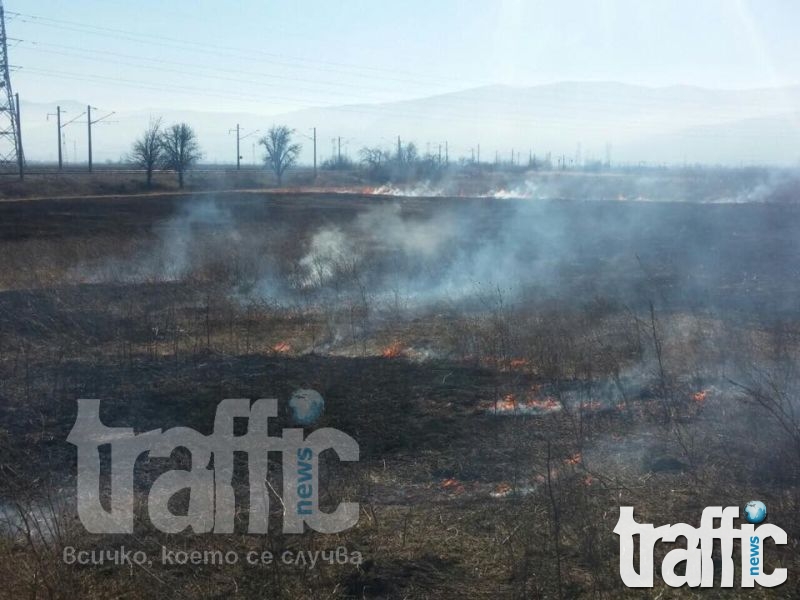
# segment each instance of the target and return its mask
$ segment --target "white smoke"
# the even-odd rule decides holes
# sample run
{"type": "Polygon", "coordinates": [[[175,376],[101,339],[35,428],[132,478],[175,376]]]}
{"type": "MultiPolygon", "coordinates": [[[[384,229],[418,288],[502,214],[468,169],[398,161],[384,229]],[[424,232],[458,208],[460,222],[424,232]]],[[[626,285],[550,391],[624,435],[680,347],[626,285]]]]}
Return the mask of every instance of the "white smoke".
{"type": "Polygon", "coordinates": [[[342,269],[356,259],[356,255],[352,240],[339,227],[327,227],[317,231],[312,235],[307,253],[298,261],[304,276],[299,283],[301,287],[315,287],[322,286],[341,273],[342,269]]]}
{"type": "Polygon", "coordinates": [[[403,185],[385,184],[374,189],[372,193],[376,195],[380,195],[406,197],[439,197],[447,195],[447,190],[440,185],[429,182],[422,182],[411,185],[403,185]]]}

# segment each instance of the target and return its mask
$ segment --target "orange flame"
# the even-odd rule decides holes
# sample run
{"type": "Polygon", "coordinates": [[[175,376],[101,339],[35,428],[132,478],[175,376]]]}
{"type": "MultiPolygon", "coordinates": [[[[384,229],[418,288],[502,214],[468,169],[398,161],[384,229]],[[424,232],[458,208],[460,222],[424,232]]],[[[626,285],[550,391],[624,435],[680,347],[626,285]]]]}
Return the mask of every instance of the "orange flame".
{"type": "Polygon", "coordinates": [[[272,349],[274,352],[283,354],[291,352],[292,348],[288,342],[284,341],[280,341],[273,346],[272,349]]]}
{"type": "Polygon", "coordinates": [[[458,480],[454,478],[448,478],[443,480],[441,485],[444,489],[452,492],[458,494],[463,493],[465,490],[464,485],[458,480]]]}
{"type": "Polygon", "coordinates": [[[505,482],[501,482],[496,486],[494,490],[491,494],[493,497],[500,498],[510,495],[512,491],[512,487],[509,483],[505,482]]]}
{"type": "Polygon", "coordinates": [[[539,390],[539,386],[533,386],[530,391],[524,394],[524,398],[518,399],[516,395],[512,393],[507,394],[500,400],[483,404],[486,409],[495,411],[499,413],[519,413],[523,414],[538,413],[544,414],[562,409],[560,404],[553,396],[548,396],[540,397],[538,394],[539,390]]]}
{"type": "Polygon", "coordinates": [[[534,397],[526,399],[526,406],[533,408],[539,409],[545,411],[550,411],[558,409],[560,405],[556,399],[551,396],[548,396],[543,399],[539,399],[534,397]]]}
{"type": "Polygon", "coordinates": [[[698,404],[702,404],[706,401],[708,394],[708,390],[702,390],[692,394],[692,400],[698,404]]]}
{"type": "Polygon", "coordinates": [[[502,400],[497,403],[497,410],[502,411],[514,411],[517,407],[517,400],[515,394],[507,394],[502,400]]]}
{"type": "Polygon", "coordinates": [[[404,351],[404,347],[402,343],[398,341],[394,341],[388,346],[383,349],[382,354],[382,358],[397,358],[403,355],[404,351]]]}
{"type": "Polygon", "coordinates": [[[582,461],[582,453],[578,452],[567,458],[564,462],[567,464],[573,465],[577,465],[581,463],[582,461]]]}

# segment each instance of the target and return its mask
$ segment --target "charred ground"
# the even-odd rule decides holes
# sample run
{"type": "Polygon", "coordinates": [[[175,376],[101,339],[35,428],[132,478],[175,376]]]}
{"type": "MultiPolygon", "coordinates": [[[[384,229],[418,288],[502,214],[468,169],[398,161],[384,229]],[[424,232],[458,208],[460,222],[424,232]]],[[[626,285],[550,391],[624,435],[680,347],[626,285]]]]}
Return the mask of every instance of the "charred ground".
{"type": "MultiPolygon", "coordinates": [[[[234,593],[278,597],[622,597],[614,526],[619,504],[635,505],[640,522],[697,522],[703,506],[763,500],[794,545],[799,531],[800,424],[796,419],[800,208],[794,205],[547,201],[449,198],[386,198],[367,195],[220,193],[215,194],[0,202],[0,240],[4,261],[0,277],[0,440],[3,499],[16,515],[43,514],[2,541],[4,593],[52,596],[220,597],[234,593]],[[138,546],[156,556],[161,545],[186,548],[322,550],[344,545],[368,559],[361,567],[179,567],[76,569],[60,562],[63,545],[110,548],[129,541],[87,536],[71,513],[75,452],[65,439],[75,420],[76,398],[103,398],[105,424],[146,429],[186,425],[208,433],[218,401],[232,397],[277,397],[282,403],[299,387],[313,387],[327,400],[322,424],[340,428],[360,442],[362,460],[354,465],[333,465],[325,482],[327,502],[349,499],[362,503],[360,525],[341,535],[281,536],[277,526],[273,536],[165,536],[150,529],[145,514],[136,536],[138,546]]],[[[792,546],[773,550],[770,567],[800,568],[792,546]]],[[[792,577],[776,596],[797,594],[792,577]]]]}

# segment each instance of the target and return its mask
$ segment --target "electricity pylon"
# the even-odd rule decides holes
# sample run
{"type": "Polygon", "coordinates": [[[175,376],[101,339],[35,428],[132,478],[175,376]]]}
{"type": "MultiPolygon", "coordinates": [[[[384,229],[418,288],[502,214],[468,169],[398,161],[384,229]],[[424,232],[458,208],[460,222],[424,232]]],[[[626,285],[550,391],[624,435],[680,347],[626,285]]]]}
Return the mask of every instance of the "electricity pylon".
{"type": "Polygon", "coordinates": [[[21,140],[21,133],[19,121],[19,107],[12,90],[10,76],[10,69],[8,57],[4,10],[2,0],[0,0],[0,71],[2,71],[2,80],[0,84],[0,170],[17,169],[21,179],[23,175],[24,161],[21,140]]]}

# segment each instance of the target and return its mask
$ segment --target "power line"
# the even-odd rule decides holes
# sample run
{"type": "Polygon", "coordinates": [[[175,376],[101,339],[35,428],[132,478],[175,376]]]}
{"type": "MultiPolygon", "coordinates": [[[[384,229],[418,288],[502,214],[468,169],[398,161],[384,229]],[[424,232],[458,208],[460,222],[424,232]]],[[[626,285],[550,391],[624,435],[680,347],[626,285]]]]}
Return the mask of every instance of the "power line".
{"type": "MultiPolygon", "coordinates": [[[[108,58],[87,52],[63,52],[70,47],[52,44],[44,44],[37,42],[25,42],[31,45],[28,50],[61,56],[71,56],[93,61],[134,67],[162,72],[175,73],[235,83],[246,83],[251,85],[275,87],[274,83],[252,81],[253,76],[281,80],[313,83],[319,85],[333,85],[338,88],[342,86],[326,82],[319,82],[286,76],[257,73],[236,69],[226,69],[206,67],[200,72],[187,72],[186,67],[196,68],[195,64],[157,59],[151,59],[116,53],[104,53],[104,54],[163,64],[175,65],[183,68],[168,68],[123,61],[108,58]],[[232,73],[239,73],[252,76],[246,79],[209,74],[208,70],[220,71],[232,73]],[[37,46],[51,46],[63,49],[61,50],[49,50],[37,46]]],[[[323,90],[293,87],[294,90],[306,91],[317,94],[336,95],[346,97],[360,102],[364,97],[323,90]]]]}
{"type": "MultiPolygon", "coordinates": [[[[239,83],[245,83],[262,87],[266,86],[275,87],[271,84],[255,82],[250,79],[240,79],[222,76],[212,75],[204,72],[196,73],[192,73],[188,72],[184,69],[172,69],[115,60],[101,57],[71,54],[72,56],[118,65],[131,66],[143,69],[173,73],[189,74],[195,77],[199,77],[239,83]]],[[[266,98],[295,102],[306,102],[306,100],[297,98],[282,96],[279,97],[271,96],[253,96],[254,99],[262,100],[266,98]]],[[[58,52],[37,48],[28,48],[30,49],[51,54],[56,54],[60,56],[70,56],[70,53],[66,53],[62,51],[58,52]]],[[[155,61],[166,64],[174,64],[184,66],[194,66],[187,63],[176,62],[170,61],[155,61]]],[[[513,116],[518,115],[524,119],[527,114],[511,113],[506,112],[506,116],[513,116]]],[[[328,105],[310,104],[311,107],[330,108],[328,105]]],[[[469,101],[467,98],[453,98],[449,100],[454,100],[458,102],[469,101]]],[[[496,99],[493,103],[502,104],[502,99],[496,99]]],[[[233,69],[232,72],[250,73],[249,72],[233,69]]],[[[319,90],[309,90],[305,90],[315,93],[319,93],[319,90]]],[[[474,112],[466,116],[470,118],[475,116],[474,112]]],[[[27,42],[29,43],[39,45],[37,42],[27,42]]],[[[242,98],[241,94],[235,98],[242,98]]],[[[191,88],[199,91],[200,88],[191,88]]],[[[330,91],[325,93],[330,96],[330,91]]],[[[510,103],[516,106],[518,103],[510,103]]],[[[35,68],[27,70],[37,70],[35,68]]]]}
{"type": "Polygon", "coordinates": [[[344,73],[360,77],[376,78],[405,84],[412,83],[422,85],[440,84],[448,80],[455,84],[464,85],[464,81],[458,78],[440,77],[430,77],[423,81],[424,76],[411,72],[330,61],[311,59],[267,52],[257,49],[242,49],[203,42],[197,42],[144,33],[138,33],[127,30],[92,25],[66,20],[15,12],[22,22],[70,31],[120,39],[172,48],[189,49],[193,52],[200,52],[217,56],[227,56],[245,60],[278,64],[291,67],[344,73]],[[398,73],[410,75],[417,78],[397,77],[398,73]],[[388,75],[376,75],[384,72],[388,75]]]}
{"type": "MultiPolygon", "coordinates": [[[[167,90],[177,93],[215,97],[231,100],[250,100],[254,102],[260,102],[266,99],[295,103],[304,108],[312,108],[354,114],[366,114],[423,120],[486,123],[486,117],[478,113],[462,114],[447,108],[447,114],[425,113],[402,111],[390,106],[372,105],[327,106],[309,103],[304,99],[282,96],[265,96],[239,93],[235,95],[210,91],[206,88],[186,86],[153,84],[130,79],[73,73],[35,68],[25,68],[24,73],[40,74],[48,78],[56,78],[97,83],[111,83],[116,87],[120,86],[143,90],[163,91],[167,90]]],[[[541,121],[506,114],[501,116],[493,115],[491,118],[493,122],[507,123],[517,126],[528,125],[532,126],[541,125],[541,121]]],[[[608,126],[599,126],[581,122],[582,131],[607,131],[608,126]]],[[[561,124],[576,124],[568,119],[556,119],[548,118],[548,125],[553,126],[561,124]]],[[[639,124],[620,122],[615,127],[636,129],[639,124]]]]}
{"type": "MultiPolygon", "coordinates": [[[[39,22],[37,24],[74,31],[117,38],[126,37],[137,43],[175,47],[200,46],[191,50],[194,52],[206,52],[220,57],[220,53],[210,51],[211,47],[234,51],[236,54],[227,53],[231,57],[259,62],[270,62],[278,64],[286,64],[274,60],[256,59],[241,53],[242,51],[224,46],[217,46],[195,42],[188,42],[152,35],[131,33],[120,29],[112,29],[19,13],[13,13],[26,22],[25,18],[40,21],[50,21],[57,24],[39,22]],[[145,42],[138,38],[145,38],[167,40],[167,44],[145,42]]],[[[309,104],[307,99],[301,99],[282,96],[271,96],[272,99],[299,103],[308,107],[359,114],[393,115],[417,119],[428,119],[458,121],[476,121],[483,122],[487,119],[476,111],[467,115],[451,111],[440,103],[450,102],[479,102],[485,105],[492,103],[502,103],[502,99],[460,98],[449,98],[442,96],[436,99],[440,104],[434,106],[438,109],[447,110],[447,115],[435,114],[421,114],[403,110],[395,106],[321,106],[317,104],[309,104]]],[[[79,81],[108,82],[138,89],[161,91],[169,89],[184,93],[198,94],[236,100],[249,97],[254,101],[263,101],[265,96],[219,93],[211,92],[206,88],[171,85],[151,84],[135,80],[72,73],[30,68],[24,72],[39,73],[48,76],[79,81]]],[[[80,56],[73,53],[72,56],[122,65],[134,66],[138,68],[188,74],[194,77],[202,77],[252,85],[264,85],[252,81],[214,75],[206,71],[224,71],[221,69],[207,66],[204,73],[189,73],[184,69],[170,69],[156,66],[126,63],[122,61],[93,56],[80,56]]],[[[129,58],[164,65],[169,64],[186,67],[194,67],[189,63],[133,56],[112,52],[108,54],[123,58],[129,58]]],[[[506,112],[502,117],[492,116],[493,121],[504,121],[517,125],[541,125],[542,122],[523,117],[517,118],[506,112]]],[[[326,61],[314,61],[283,56],[286,60],[340,66],[347,69],[356,69],[380,71],[384,70],[326,61]]],[[[309,82],[315,85],[337,85],[333,82],[308,80],[295,77],[258,73],[257,77],[305,82],[309,82]]],[[[636,128],[635,115],[624,114],[617,116],[621,128],[636,128]]],[[[581,127],[587,130],[595,130],[606,131],[611,123],[607,116],[602,126],[580,123],[581,127]]],[[[548,117],[547,126],[553,126],[562,123],[578,124],[575,120],[548,117]]],[[[82,49],[55,44],[28,42],[32,44],[77,51],[85,53],[82,49]]],[[[395,78],[347,73],[356,76],[389,81],[412,81],[395,78]]],[[[567,104],[555,96],[551,107],[567,109],[567,104]]],[[[224,70],[253,76],[255,72],[238,69],[224,70]]],[[[282,55],[253,51],[264,56],[281,57],[282,55]]],[[[291,65],[295,67],[320,70],[320,67],[291,65]]],[[[597,104],[609,103],[607,98],[600,96],[597,104]]],[[[614,104],[625,107],[626,102],[612,99],[614,104]]],[[[41,48],[29,48],[42,52],[55,53],[41,48]]],[[[336,72],[336,69],[324,68],[326,72],[336,72]]],[[[692,106],[699,104],[691,101],[685,104],[692,106]]],[[[62,55],[70,53],[57,52],[62,55]]],[[[398,106],[403,102],[396,102],[398,106]]]]}
{"type": "MultiPolygon", "coordinates": [[[[121,35],[127,36],[135,42],[153,44],[151,41],[144,42],[141,38],[160,39],[169,41],[169,47],[182,46],[199,46],[199,48],[192,48],[193,53],[198,51],[212,54],[216,56],[221,56],[219,52],[209,50],[215,48],[226,50],[232,50],[236,53],[234,58],[260,62],[272,62],[278,64],[286,65],[286,62],[267,61],[256,59],[251,54],[259,54],[276,57],[283,57],[288,60],[329,65],[338,65],[353,69],[361,68],[366,70],[387,71],[386,69],[380,69],[369,67],[362,67],[329,61],[314,61],[307,59],[288,57],[279,54],[267,53],[257,50],[248,50],[247,54],[240,50],[226,46],[220,46],[211,44],[179,40],[150,34],[133,33],[125,30],[82,24],[77,22],[25,14],[26,13],[13,13],[22,17],[34,20],[25,22],[53,27],[64,27],[68,30],[100,35],[113,36],[116,40],[121,35]]],[[[323,82],[295,77],[265,74],[261,73],[259,76],[312,83],[314,85],[328,85],[334,82],[323,82]]],[[[138,59],[191,66],[187,63],[181,63],[141,57],[134,57],[138,59]]],[[[613,102],[616,106],[624,106],[626,103],[624,98],[612,98],[609,103],[613,102]]],[[[418,83],[425,85],[430,84],[411,80],[393,77],[388,79],[394,81],[418,83]]],[[[332,68],[304,67],[300,65],[289,65],[295,68],[312,68],[330,73],[332,68]]],[[[704,105],[702,101],[688,101],[681,104],[693,107],[704,105]]],[[[481,103],[504,103],[502,98],[495,98],[490,100],[480,99],[481,103]]],[[[559,106],[566,109],[565,99],[554,99],[553,106],[559,106]]],[[[467,98],[452,98],[451,101],[462,102],[470,102],[474,100],[467,98]]],[[[387,79],[371,75],[367,75],[371,80],[378,79],[387,79]]],[[[110,52],[106,53],[124,57],[130,55],[122,55],[118,53],[110,52]]],[[[245,74],[252,74],[252,72],[236,70],[245,74]]],[[[464,86],[463,80],[453,80],[464,86]]],[[[357,73],[348,73],[352,75],[363,76],[357,73]]],[[[48,44],[57,48],[60,45],[48,44]]],[[[348,85],[348,89],[355,87],[348,85]]],[[[70,48],[67,46],[60,46],[64,48],[70,48]]],[[[637,107],[642,106],[638,102],[637,107]]]]}
{"type": "MultiPolygon", "coordinates": [[[[25,68],[25,73],[40,73],[48,78],[57,78],[98,83],[110,83],[117,87],[128,87],[136,89],[160,91],[168,90],[178,93],[196,95],[201,94],[207,97],[216,97],[232,100],[250,99],[254,101],[262,101],[264,96],[249,96],[241,94],[234,95],[210,92],[205,88],[183,87],[172,85],[145,84],[139,81],[90,75],[82,75],[35,68],[25,68]]],[[[324,106],[305,104],[309,108],[315,108],[351,114],[370,114],[380,116],[394,116],[401,118],[459,122],[471,122],[486,123],[486,118],[475,114],[462,116],[451,111],[446,115],[405,112],[390,107],[363,105],[365,106],[324,106]]],[[[494,116],[492,122],[504,122],[518,126],[522,125],[541,126],[541,122],[507,116],[501,117],[494,116]]],[[[597,131],[603,133],[607,132],[609,126],[595,125],[588,123],[581,123],[581,130],[585,132],[597,131]]],[[[614,123],[614,128],[636,130],[639,126],[635,121],[614,123]]],[[[548,118],[547,125],[553,127],[565,124],[575,125],[575,121],[548,118]]],[[[305,101],[287,97],[277,97],[276,99],[301,103],[305,101]]]]}
{"type": "MultiPolygon", "coordinates": [[[[187,74],[197,77],[254,85],[274,87],[268,83],[259,83],[252,80],[253,76],[295,81],[308,82],[317,85],[338,85],[306,79],[259,73],[237,69],[204,68],[203,72],[190,73],[184,69],[172,69],[121,61],[100,57],[93,53],[76,54],[62,51],[54,51],[36,47],[28,47],[29,50],[62,56],[69,56],[118,65],[132,66],[139,68],[165,72],[187,74]],[[247,80],[209,74],[209,70],[247,74],[251,76],[247,80]]],[[[161,64],[170,64],[185,67],[195,67],[190,63],[171,61],[138,57],[113,52],[108,54],[138,60],[144,60],[161,64]]],[[[36,46],[48,46],[56,48],[72,49],[72,47],[54,44],[26,41],[26,43],[36,46]]],[[[460,103],[470,103],[472,99],[455,97],[448,100],[460,103]]],[[[495,98],[490,103],[518,105],[514,102],[504,102],[502,98],[495,98]]],[[[338,93],[338,95],[352,98],[356,101],[363,101],[362,97],[338,93]]],[[[284,96],[278,99],[299,102],[305,101],[295,98],[289,98],[284,96]]],[[[293,88],[314,93],[320,93],[320,90],[313,90],[306,88],[293,88]]],[[[308,106],[322,107],[328,105],[312,104],[308,106]]],[[[328,97],[331,92],[323,91],[328,97]]],[[[376,98],[376,101],[388,101],[376,98]]],[[[353,87],[348,85],[348,90],[353,87]]],[[[359,89],[369,89],[363,87],[359,89]]]]}
{"type": "MultiPolygon", "coordinates": [[[[261,86],[271,85],[253,81],[253,77],[261,77],[291,81],[307,82],[316,85],[339,87],[331,82],[323,82],[293,77],[260,73],[238,69],[226,69],[207,67],[201,72],[188,72],[185,67],[195,67],[190,63],[133,56],[119,53],[109,52],[105,54],[162,64],[168,64],[184,67],[180,69],[172,69],[100,57],[93,53],[89,54],[80,49],[64,45],[22,40],[15,41],[32,45],[28,50],[63,56],[72,56],[83,59],[164,72],[186,74],[198,77],[261,86]],[[247,80],[210,74],[208,70],[238,73],[250,76],[247,80]],[[44,46],[61,49],[59,51],[49,50],[38,46],[44,46]],[[64,50],[77,50],[80,54],[64,52],[64,50]]],[[[440,96],[433,96],[433,101],[444,101],[467,105],[477,103],[484,109],[489,105],[520,106],[518,101],[506,100],[501,97],[486,99],[440,96]]],[[[641,108],[642,104],[621,98],[607,98],[599,97],[598,104],[612,105],[622,108],[629,106],[633,108],[641,108]]],[[[569,99],[554,98],[552,103],[543,105],[549,108],[563,109],[568,108],[569,99]]],[[[628,114],[622,114],[615,117],[605,116],[605,122],[627,123],[632,116],[628,114]]],[[[722,110],[715,111],[717,115],[736,119],[739,115],[734,106],[730,112],[722,110]]],[[[276,99],[297,102],[308,102],[304,99],[292,98],[283,96],[276,99]]],[[[548,116],[548,123],[575,122],[569,119],[560,120],[548,116]]],[[[361,101],[362,97],[333,92],[337,95],[361,101]]],[[[321,91],[307,88],[293,88],[314,93],[321,91]]],[[[312,107],[323,107],[318,104],[305,104],[312,107]]],[[[510,117],[519,114],[505,112],[510,117]]],[[[689,102],[692,107],[702,104],[689,102]]],[[[524,120],[528,113],[523,113],[521,116],[524,120]]],[[[362,86],[355,86],[360,89],[369,89],[362,86]]],[[[681,108],[673,104],[671,108],[681,108]]],[[[392,103],[401,103],[405,101],[401,100],[392,103]]],[[[331,92],[323,92],[329,96],[331,92]]],[[[263,100],[264,96],[256,99],[263,100]]],[[[348,85],[348,89],[354,88],[348,85]]]]}
{"type": "MultiPolygon", "coordinates": [[[[467,121],[483,123],[487,120],[479,115],[460,115],[449,110],[447,115],[404,112],[378,105],[324,106],[316,104],[309,104],[304,100],[287,97],[245,95],[240,93],[235,95],[213,92],[209,92],[207,88],[201,88],[185,86],[150,84],[128,79],[80,74],[36,68],[25,68],[24,73],[40,74],[49,78],[53,78],[100,83],[112,83],[116,86],[130,87],[135,89],[161,91],[168,90],[173,92],[235,100],[248,99],[254,101],[262,101],[266,98],[298,103],[305,108],[311,108],[356,114],[371,114],[381,116],[396,116],[401,118],[418,119],[426,119],[454,121],[467,121]]],[[[496,121],[503,121],[513,124],[520,125],[534,122],[515,118],[494,117],[496,121]]]]}

